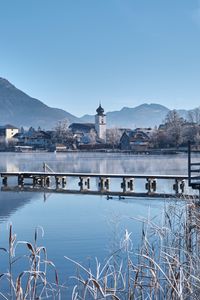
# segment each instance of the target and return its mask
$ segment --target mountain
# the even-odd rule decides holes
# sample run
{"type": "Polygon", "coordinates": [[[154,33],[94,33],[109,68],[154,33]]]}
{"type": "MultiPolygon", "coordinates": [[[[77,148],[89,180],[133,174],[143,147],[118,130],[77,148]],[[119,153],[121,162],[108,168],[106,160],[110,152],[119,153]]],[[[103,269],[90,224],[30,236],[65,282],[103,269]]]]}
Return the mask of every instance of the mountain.
{"type": "Polygon", "coordinates": [[[42,102],[36,99],[29,96],[20,90],[18,89],[7,80],[3,78],[0,78],[0,125],[4,125],[8,123],[20,127],[22,126],[27,127],[33,126],[35,128],[39,127],[47,129],[52,129],[56,124],[60,120],[67,119],[69,123],[76,122],[78,121],[78,118],[67,112],[61,109],[53,108],[49,107],[42,102]]]}
{"type": "MultiPolygon", "coordinates": [[[[0,77],[0,125],[12,124],[18,127],[22,126],[26,128],[32,127],[36,128],[40,126],[43,129],[51,129],[55,127],[56,123],[61,120],[67,119],[69,124],[76,122],[81,123],[94,123],[95,121],[94,115],[84,115],[83,117],[79,118],[61,109],[49,107],[39,100],[36,99],[29,96],[22,91],[18,89],[6,79],[0,77]]],[[[151,103],[153,104],[146,104],[146,103],[133,108],[125,107],[118,111],[106,112],[107,118],[107,127],[135,128],[138,127],[153,127],[156,125],[160,125],[164,120],[169,110],[168,108],[162,105],[151,103]]],[[[186,118],[188,113],[187,110],[178,110],[178,112],[182,117],[186,118]]]]}
{"type": "MultiPolygon", "coordinates": [[[[151,103],[153,104],[143,104],[133,108],[124,107],[119,111],[108,112],[106,115],[107,115],[107,123],[108,127],[125,127],[129,128],[142,127],[153,127],[162,123],[166,116],[169,110],[168,108],[162,105],[151,103]]],[[[94,120],[94,116],[88,115],[84,115],[81,119],[82,122],[90,122],[94,120]]]]}

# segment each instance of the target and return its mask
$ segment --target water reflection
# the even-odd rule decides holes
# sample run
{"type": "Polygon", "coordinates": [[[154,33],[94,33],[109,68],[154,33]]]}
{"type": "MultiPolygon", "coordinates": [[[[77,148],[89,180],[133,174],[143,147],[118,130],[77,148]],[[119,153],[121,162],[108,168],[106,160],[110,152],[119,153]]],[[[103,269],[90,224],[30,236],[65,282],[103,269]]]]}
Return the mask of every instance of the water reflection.
{"type": "Polygon", "coordinates": [[[0,196],[0,222],[7,220],[7,219],[12,217],[12,215],[24,206],[26,205],[36,197],[33,193],[17,193],[13,192],[3,193],[1,191],[0,196]]]}
{"type": "MultiPolygon", "coordinates": [[[[83,263],[86,261],[86,257],[97,257],[101,260],[108,256],[119,247],[120,240],[126,228],[132,233],[132,238],[136,249],[140,240],[141,232],[141,223],[138,223],[137,219],[147,217],[150,213],[152,217],[158,216],[160,220],[161,212],[165,204],[164,200],[153,200],[148,198],[144,199],[139,198],[121,199],[114,197],[108,200],[105,196],[62,194],[45,194],[45,202],[43,193],[4,192],[0,192],[0,221],[11,219],[15,232],[17,232],[19,240],[32,240],[34,229],[37,225],[41,225],[44,229],[45,235],[40,244],[45,245],[48,250],[48,256],[55,264],[61,275],[61,281],[66,281],[67,276],[74,275],[72,266],[64,260],[64,255],[83,263]]],[[[58,172],[84,172],[105,173],[172,174],[179,174],[183,175],[187,174],[187,155],[162,156],[137,156],[131,155],[96,153],[98,154],[88,153],[44,153],[27,154],[15,153],[0,153],[0,171],[42,171],[43,166],[43,162],[47,163],[52,169],[58,172]]],[[[6,222],[2,222],[0,240],[2,248],[7,244],[8,233],[5,227],[6,222]]],[[[140,188],[140,182],[136,183],[140,188]]],[[[77,181],[72,184],[77,185],[77,181]]]]}
{"type": "Polygon", "coordinates": [[[47,163],[54,171],[61,172],[79,172],[112,173],[136,173],[141,174],[145,173],[154,174],[152,173],[161,174],[180,174],[184,175],[187,174],[187,156],[186,154],[166,156],[156,156],[132,155],[116,153],[112,154],[110,153],[104,154],[106,153],[0,153],[0,167],[1,171],[43,171],[43,162],[47,163]]]}
{"type": "MultiPolygon", "coordinates": [[[[151,174],[179,174],[183,175],[187,174],[187,155],[157,156],[130,155],[117,153],[113,154],[109,153],[108,154],[102,153],[22,153],[0,153],[0,171],[42,171],[43,166],[43,162],[47,163],[52,169],[58,172],[78,172],[111,173],[131,173],[142,174],[146,173],[151,174]]],[[[4,219],[10,216],[24,205],[33,199],[38,197],[33,193],[11,193],[7,192],[6,194],[1,192],[0,195],[0,218],[4,219]]],[[[140,189],[140,181],[136,182],[136,187],[140,189]]],[[[77,182],[72,183],[72,187],[77,185],[77,182]]],[[[142,182],[141,190],[144,190],[142,182]]],[[[44,199],[46,199],[46,195],[44,193],[44,199]]]]}

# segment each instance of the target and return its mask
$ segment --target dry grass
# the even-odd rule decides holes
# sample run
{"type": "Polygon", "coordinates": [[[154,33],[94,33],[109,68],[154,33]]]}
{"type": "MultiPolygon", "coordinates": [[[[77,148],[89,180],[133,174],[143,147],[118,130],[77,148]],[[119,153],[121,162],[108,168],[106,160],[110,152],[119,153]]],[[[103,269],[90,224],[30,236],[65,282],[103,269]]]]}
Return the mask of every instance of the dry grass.
{"type": "Polygon", "coordinates": [[[96,260],[96,271],[94,272],[73,261],[79,269],[79,275],[76,276],[77,284],[74,288],[72,300],[101,299],[122,299],[126,300],[139,299],[141,300],[146,299],[158,300],[163,299],[169,300],[174,299],[199,299],[200,289],[200,257],[199,253],[200,241],[200,219],[199,208],[192,200],[191,203],[182,205],[180,203],[170,205],[165,210],[162,224],[158,225],[149,217],[139,221],[143,222],[141,245],[138,252],[133,251],[133,246],[130,233],[126,230],[125,234],[118,251],[114,253],[106,262],[102,268],[96,260]]]}
{"type": "Polygon", "coordinates": [[[5,293],[0,292],[0,296],[4,299],[14,299],[18,300],[31,299],[40,299],[55,298],[59,296],[60,292],[57,272],[53,263],[49,260],[48,260],[46,248],[42,246],[37,245],[38,234],[39,228],[35,228],[34,241],[35,242],[31,243],[24,241],[17,241],[16,236],[13,232],[12,224],[10,224],[9,229],[9,234],[8,249],[4,248],[0,248],[3,251],[7,253],[8,257],[8,271],[0,274],[0,291],[2,286],[7,287],[7,292],[5,293]],[[27,270],[21,270],[16,276],[15,271],[15,264],[21,260],[26,260],[28,266],[27,270]],[[26,247],[29,252],[25,255],[16,257],[17,248],[21,246],[22,247],[26,247]],[[55,275],[55,282],[51,284],[48,280],[47,275],[47,271],[50,267],[55,275]]]}
{"type": "MultiPolygon", "coordinates": [[[[86,268],[77,262],[67,257],[65,258],[75,264],[78,270],[77,275],[73,277],[77,282],[73,290],[71,297],[65,297],[62,299],[83,300],[93,299],[97,300],[104,299],[117,300],[150,299],[154,300],[199,299],[200,289],[200,257],[199,253],[200,241],[200,208],[192,201],[189,203],[171,203],[165,209],[162,219],[158,225],[149,215],[147,219],[137,220],[142,223],[142,235],[139,249],[136,251],[131,238],[131,234],[126,230],[118,250],[109,257],[106,262],[102,266],[96,258],[95,268],[86,268]]],[[[61,292],[57,273],[54,264],[48,260],[46,248],[42,246],[38,246],[38,233],[40,229],[36,228],[33,243],[22,241],[16,241],[16,236],[13,232],[12,225],[9,226],[9,236],[8,249],[0,248],[0,250],[6,252],[8,257],[8,271],[4,273],[0,274],[0,285],[7,285],[7,293],[0,292],[1,299],[15,299],[19,300],[30,299],[61,299],[61,292]],[[22,259],[27,260],[28,264],[27,270],[23,270],[16,275],[15,272],[15,264],[22,259]],[[29,253],[22,257],[16,257],[17,247],[25,247],[29,253]],[[55,280],[52,284],[47,277],[49,269],[53,272],[55,280]]]]}

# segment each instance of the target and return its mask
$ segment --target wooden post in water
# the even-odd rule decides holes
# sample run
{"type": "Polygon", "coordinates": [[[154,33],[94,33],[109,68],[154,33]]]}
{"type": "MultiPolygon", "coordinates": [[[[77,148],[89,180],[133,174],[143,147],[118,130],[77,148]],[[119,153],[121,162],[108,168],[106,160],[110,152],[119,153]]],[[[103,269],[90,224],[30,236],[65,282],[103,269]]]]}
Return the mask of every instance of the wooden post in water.
{"type": "Polygon", "coordinates": [[[173,190],[175,191],[176,195],[183,194],[184,192],[185,185],[185,181],[184,180],[176,179],[175,180],[175,184],[173,186],[173,190]]]}
{"type": "Polygon", "coordinates": [[[106,177],[99,177],[99,187],[100,191],[109,190],[109,185],[110,179],[106,177]]]}
{"type": "Polygon", "coordinates": [[[79,179],[80,180],[78,184],[80,186],[80,190],[86,190],[90,189],[90,177],[80,176],[79,179]]]}
{"type": "Polygon", "coordinates": [[[121,184],[121,188],[122,188],[124,193],[128,191],[133,191],[134,189],[134,178],[129,178],[123,177],[123,180],[121,184]]]}
{"type": "Polygon", "coordinates": [[[59,186],[60,182],[60,178],[57,176],[55,176],[56,186],[57,188],[59,186]]]}
{"type": "Polygon", "coordinates": [[[156,192],[156,179],[154,178],[147,178],[147,183],[146,181],[145,187],[148,192],[148,194],[152,194],[152,193],[156,192]]]}
{"type": "Polygon", "coordinates": [[[192,142],[188,141],[188,185],[191,186],[191,143],[192,142]]]}
{"type": "Polygon", "coordinates": [[[50,185],[50,177],[48,176],[46,177],[45,178],[45,185],[49,187],[50,185]]]}
{"type": "Polygon", "coordinates": [[[2,180],[3,185],[5,185],[6,187],[7,183],[7,177],[5,175],[2,180]]]}
{"type": "Polygon", "coordinates": [[[67,181],[66,177],[62,177],[62,187],[64,188],[66,185],[67,181]]]}
{"type": "Polygon", "coordinates": [[[18,185],[20,186],[24,184],[24,179],[23,175],[19,174],[21,175],[18,175],[18,185]]]}
{"type": "Polygon", "coordinates": [[[195,175],[200,171],[199,169],[193,169],[192,166],[195,167],[195,166],[198,167],[200,166],[200,163],[192,163],[191,156],[191,143],[192,142],[188,141],[188,185],[195,189],[199,191],[198,204],[199,206],[200,204],[200,184],[199,180],[200,178],[199,176],[191,176],[192,173],[195,173],[195,175]]]}

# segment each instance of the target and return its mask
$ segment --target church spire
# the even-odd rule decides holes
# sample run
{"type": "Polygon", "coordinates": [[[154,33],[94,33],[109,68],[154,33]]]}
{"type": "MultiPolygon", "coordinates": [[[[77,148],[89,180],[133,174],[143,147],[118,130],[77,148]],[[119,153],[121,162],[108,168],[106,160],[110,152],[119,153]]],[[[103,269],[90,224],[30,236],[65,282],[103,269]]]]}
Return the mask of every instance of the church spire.
{"type": "Polygon", "coordinates": [[[99,103],[99,107],[96,110],[97,114],[95,116],[95,128],[99,138],[105,142],[106,140],[106,114],[104,113],[104,109],[102,108],[101,103],[99,103]]]}
{"type": "Polygon", "coordinates": [[[104,114],[104,110],[101,106],[101,104],[100,102],[98,109],[97,107],[96,111],[99,116],[103,116],[104,114]]]}

